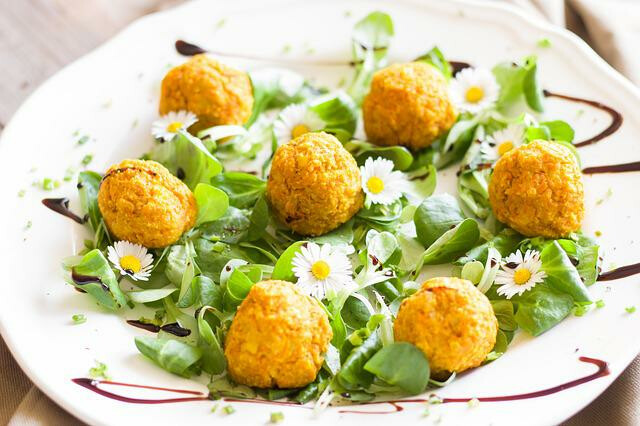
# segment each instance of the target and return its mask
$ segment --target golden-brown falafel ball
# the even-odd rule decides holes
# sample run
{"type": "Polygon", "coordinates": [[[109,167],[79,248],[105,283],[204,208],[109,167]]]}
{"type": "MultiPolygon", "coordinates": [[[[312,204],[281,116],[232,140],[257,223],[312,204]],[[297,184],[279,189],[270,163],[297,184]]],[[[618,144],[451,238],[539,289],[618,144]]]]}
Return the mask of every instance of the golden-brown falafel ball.
{"type": "Polygon", "coordinates": [[[326,313],[317,301],[304,294],[292,283],[275,280],[257,282],[240,305],[233,320],[225,341],[225,354],[230,375],[237,383],[263,388],[275,387],[284,388],[295,388],[304,386],[313,381],[321,367],[333,333],[326,313]]]}
{"type": "Polygon", "coordinates": [[[440,135],[451,127],[456,120],[457,113],[450,99],[447,82],[444,76],[434,67],[422,61],[402,64],[395,64],[376,72],[373,77],[369,94],[365,98],[362,106],[364,125],[368,140],[379,145],[403,145],[413,150],[417,150],[428,146],[440,135]]]}
{"type": "Polygon", "coordinates": [[[134,160],[126,160],[108,169],[101,183],[98,196],[98,204],[108,229],[114,237],[150,248],[160,248],[175,243],[183,233],[195,224],[197,213],[197,207],[194,195],[189,188],[162,165],[154,161],[134,160]]]}
{"type": "Polygon", "coordinates": [[[496,218],[526,236],[542,236],[550,238],[564,237],[571,232],[579,230],[584,214],[584,196],[582,174],[574,156],[568,148],[558,143],[541,140],[537,140],[530,143],[508,151],[496,163],[489,185],[489,200],[496,218]]]}
{"type": "Polygon", "coordinates": [[[163,115],[171,111],[187,110],[197,115],[198,121],[192,128],[199,130],[216,125],[233,124],[242,125],[251,117],[253,102],[253,91],[251,81],[246,73],[227,66],[204,54],[195,56],[181,65],[175,67],[168,72],[162,82],[159,112],[163,115]]]}
{"type": "Polygon", "coordinates": [[[356,161],[335,137],[325,132],[304,134],[279,147],[274,156],[267,184],[267,196],[278,218],[298,234],[315,236],[325,234],[346,222],[363,206],[364,196],[361,186],[361,176],[356,161]]]}
{"type": "Polygon", "coordinates": [[[402,302],[394,326],[394,335],[396,340],[409,342],[420,348],[429,361],[432,372],[437,375],[446,372],[460,372],[480,365],[495,345],[498,328],[498,323],[491,304],[485,295],[481,292],[469,281],[457,278],[441,277],[427,280],[420,290],[402,302]]]}

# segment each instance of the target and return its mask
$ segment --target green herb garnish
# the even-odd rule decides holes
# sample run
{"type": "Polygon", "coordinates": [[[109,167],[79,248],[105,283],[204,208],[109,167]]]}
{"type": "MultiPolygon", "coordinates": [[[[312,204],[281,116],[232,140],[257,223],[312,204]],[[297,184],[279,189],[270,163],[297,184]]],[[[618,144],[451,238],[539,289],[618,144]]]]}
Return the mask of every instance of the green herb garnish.
{"type": "Polygon", "coordinates": [[[270,415],[270,419],[269,421],[270,423],[275,424],[282,422],[284,419],[284,414],[281,412],[272,412],[270,415]]]}
{"type": "Polygon", "coordinates": [[[83,314],[75,314],[73,315],[72,316],[72,320],[74,324],[82,324],[86,322],[87,320],[86,316],[83,314]]]}
{"type": "Polygon", "coordinates": [[[101,378],[106,380],[110,380],[110,376],[108,375],[107,368],[106,364],[103,363],[96,360],[96,364],[95,367],[90,368],[89,372],[88,373],[90,378],[97,379],[101,378]]]}

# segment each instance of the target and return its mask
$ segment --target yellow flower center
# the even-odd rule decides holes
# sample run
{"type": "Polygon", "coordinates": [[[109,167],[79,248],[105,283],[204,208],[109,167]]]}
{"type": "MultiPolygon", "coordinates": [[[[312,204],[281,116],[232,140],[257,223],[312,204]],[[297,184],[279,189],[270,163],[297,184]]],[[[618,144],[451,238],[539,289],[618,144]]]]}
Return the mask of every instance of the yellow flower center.
{"type": "Polygon", "coordinates": [[[374,194],[378,194],[384,190],[384,182],[379,177],[375,176],[374,176],[370,178],[369,178],[366,184],[367,187],[370,192],[374,194]]]}
{"type": "Polygon", "coordinates": [[[171,123],[167,126],[167,131],[173,133],[177,132],[179,130],[183,127],[183,123],[181,122],[176,121],[171,123]]]}
{"type": "Polygon", "coordinates": [[[299,124],[294,127],[293,128],[291,132],[292,138],[296,138],[300,136],[309,132],[310,132],[310,128],[304,124],[299,124]]]}
{"type": "Polygon", "coordinates": [[[134,274],[139,272],[141,269],[141,263],[139,259],[135,256],[131,255],[125,255],[120,260],[120,264],[121,268],[128,272],[130,272],[134,274]]]}
{"type": "Polygon", "coordinates": [[[329,275],[331,270],[329,264],[326,262],[321,260],[316,262],[312,265],[311,271],[314,277],[319,280],[325,280],[329,275]]]}
{"type": "Polygon", "coordinates": [[[465,96],[467,101],[472,103],[476,103],[483,99],[484,95],[484,89],[478,86],[471,86],[466,92],[465,96]]]}
{"type": "Polygon", "coordinates": [[[499,156],[502,156],[514,148],[514,143],[511,141],[503,141],[498,147],[498,152],[499,156]]]}
{"type": "Polygon", "coordinates": [[[514,280],[515,284],[520,285],[526,284],[529,280],[531,276],[531,272],[528,269],[524,268],[520,268],[515,271],[514,276],[514,280]]]}

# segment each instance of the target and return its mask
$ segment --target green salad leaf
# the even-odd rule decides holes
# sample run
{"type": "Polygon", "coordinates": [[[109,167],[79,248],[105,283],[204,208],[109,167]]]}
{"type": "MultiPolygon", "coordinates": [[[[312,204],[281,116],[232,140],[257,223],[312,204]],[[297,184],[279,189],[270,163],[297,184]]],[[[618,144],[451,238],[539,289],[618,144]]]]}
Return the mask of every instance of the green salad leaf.
{"type": "Polygon", "coordinates": [[[365,365],[382,346],[381,340],[377,332],[373,332],[361,345],[354,348],[347,357],[343,364],[342,368],[336,377],[341,386],[348,390],[367,389],[372,383],[374,378],[373,374],[364,369],[365,365]]]}
{"type": "Polygon", "coordinates": [[[356,72],[353,80],[347,92],[355,102],[359,105],[368,91],[373,74],[377,70],[386,66],[387,60],[387,52],[391,39],[394,34],[394,29],[391,17],[387,14],[382,12],[377,11],[371,13],[357,23],[354,27],[352,38],[352,49],[353,59],[356,64],[356,72]]]}
{"type": "Polygon", "coordinates": [[[247,128],[255,123],[262,112],[272,108],[283,107],[289,104],[302,102],[318,94],[317,90],[310,86],[301,75],[290,70],[278,68],[265,68],[249,73],[252,84],[254,100],[252,114],[246,124],[247,128]]]}
{"type": "Polygon", "coordinates": [[[94,232],[94,247],[103,248],[111,242],[110,237],[99,208],[97,199],[100,186],[103,177],[97,173],[90,171],[83,171],[78,174],[78,181],[77,185],[81,208],[83,213],[87,219],[92,231],[94,232]]]}
{"type": "Polygon", "coordinates": [[[430,196],[423,201],[417,209],[414,216],[414,222],[418,239],[426,248],[431,245],[446,232],[450,230],[465,219],[461,210],[455,198],[448,194],[440,194],[430,196]]]}
{"type": "Polygon", "coordinates": [[[149,155],[150,159],[161,163],[173,174],[181,178],[190,189],[194,190],[198,183],[203,183],[210,184],[212,178],[222,171],[222,166],[218,160],[212,155],[204,145],[201,140],[191,135],[185,131],[179,131],[172,141],[156,144],[149,155]]]}
{"type": "Polygon", "coordinates": [[[292,263],[293,259],[300,250],[300,248],[307,242],[303,241],[298,241],[289,246],[281,255],[275,265],[272,275],[272,279],[277,280],[281,280],[293,282],[298,281],[293,272],[293,267],[292,263]]]}
{"type": "Polygon", "coordinates": [[[234,207],[240,209],[247,209],[253,207],[257,201],[265,191],[266,185],[265,181],[251,174],[239,172],[226,172],[215,176],[212,180],[212,184],[226,193],[229,199],[229,204],[234,207]]]}
{"type": "Polygon", "coordinates": [[[196,221],[196,226],[200,225],[200,224],[213,221],[223,216],[225,213],[229,205],[229,198],[225,192],[211,185],[202,183],[198,183],[195,188],[194,193],[198,209],[198,215],[196,221]]]}
{"type": "Polygon", "coordinates": [[[358,117],[358,108],[354,101],[345,92],[340,91],[322,96],[311,101],[309,109],[325,122],[325,127],[324,131],[335,134],[336,137],[344,143],[350,140],[355,131],[358,117]]]}
{"type": "Polygon", "coordinates": [[[367,362],[364,366],[364,370],[373,374],[380,379],[391,385],[397,386],[411,395],[415,395],[423,392],[427,386],[429,380],[430,372],[429,363],[422,351],[410,343],[404,342],[398,342],[385,346],[381,349],[372,357],[367,362]]]}
{"type": "Polygon", "coordinates": [[[163,299],[178,290],[175,288],[163,288],[161,289],[152,289],[136,291],[132,291],[127,293],[128,296],[131,301],[137,303],[147,303],[152,302],[163,299]]]}
{"type": "Polygon", "coordinates": [[[570,295],[575,302],[591,302],[591,298],[585,285],[582,281],[580,275],[567,254],[556,240],[551,243],[547,244],[541,252],[540,257],[542,264],[542,269],[546,274],[545,282],[553,289],[562,293],[570,295]]]}
{"type": "Polygon", "coordinates": [[[446,232],[437,240],[427,248],[423,255],[422,264],[427,265],[443,264],[454,260],[474,246],[480,237],[478,223],[472,219],[465,219],[453,228],[446,232]]]}
{"type": "Polygon", "coordinates": [[[87,292],[96,299],[98,303],[108,309],[115,310],[119,309],[127,304],[127,298],[123,291],[121,290],[117,279],[107,260],[99,249],[93,249],[81,258],[80,262],[72,266],[71,271],[71,283],[76,287],[87,292]]]}
{"type": "Polygon", "coordinates": [[[352,140],[344,145],[347,150],[352,154],[358,163],[358,165],[364,165],[367,158],[371,158],[375,159],[379,157],[391,160],[394,164],[394,169],[402,171],[407,170],[412,164],[414,160],[413,156],[407,148],[400,146],[393,146],[387,147],[374,145],[366,141],[352,140]]]}
{"type": "Polygon", "coordinates": [[[210,374],[215,375],[223,373],[227,365],[223,350],[221,345],[219,339],[213,331],[210,324],[205,319],[205,314],[210,310],[215,310],[215,308],[205,305],[200,310],[197,316],[197,320],[199,339],[198,345],[202,350],[202,366],[203,370],[210,374]]]}
{"type": "Polygon", "coordinates": [[[543,101],[544,97],[542,89],[537,77],[537,59],[534,55],[524,58],[521,64],[510,62],[501,63],[495,66],[492,71],[500,87],[500,94],[497,103],[498,109],[504,112],[514,105],[517,101],[524,100],[529,107],[537,112],[543,112],[543,101]]]}
{"type": "Polygon", "coordinates": [[[558,292],[540,284],[520,296],[514,296],[511,300],[517,303],[518,308],[515,314],[515,319],[520,328],[535,336],[539,335],[553,327],[559,323],[572,312],[574,301],[570,295],[558,292]]]}
{"type": "Polygon", "coordinates": [[[135,345],[141,353],[169,372],[185,377],[189,377],[195,373],[196,364],[202,356],[202,350],[179,341],[171,339],[157,338],[153,338],[145,336],[139,336],[135,338],[135,345]]]}
{"type": "Polygon", "coordinates": [[[416,62],[425,62],[433,66],[437,69],[444,75],[447,80],[451,79],[453,75],[453,71],[451,66],[444,56],[444,55],[439,48],[434,46],[431,50],[415,59],[416,62]]]}

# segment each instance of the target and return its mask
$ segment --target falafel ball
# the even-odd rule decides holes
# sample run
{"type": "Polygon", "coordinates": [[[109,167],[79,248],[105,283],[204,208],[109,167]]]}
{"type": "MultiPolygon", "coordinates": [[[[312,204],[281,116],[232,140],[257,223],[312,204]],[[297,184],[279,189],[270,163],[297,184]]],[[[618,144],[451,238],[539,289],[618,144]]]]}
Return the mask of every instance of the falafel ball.
{"type": "Polygon", "coordinates": [[[304,386],[315,380],[324,360],[324,355],[332,338],[332,332],[326,312],[316,300],[302,293],[300,289],[292,283],[276,280],[267,280],[255,284],[239,307],[228,332],[225,343],[225,354],[230,375],[238,383],[261,388],[296,388],[304,386]]]}
{"type": "Polygon", "coordinates": [[[150,248],[160,248],[175,243],[183,233],[195,224],[197,213],[197,207],[195,197],[189,188],[162,165],[154,161],[136,160],[125,160],[108,169],[101,183],[98,195],[98,205],[110,233],[119,240],[124,240],[150,248]]]}
{"type": "Polygon", "coordinates": [[[274,156],[267,184],[267,196],[273,209],[280,221],[296,232],[302,235],[316,236],[324,234],[338,227],[347,221],[360,210],[364,202],[364,195],[361,188],[361,178],[360,171],[354,158],[333,135],[321,132],[304,134],[279,147],[274,156]]]}
{"type": "Polygon", "coordinates": [[[451,277],[440,277],[427,280],[418,292],[404,300],[400,306],[394,326],[394,335],[396,340],[410,342],[419,348],[425,355],[429,361],[432,372],[437,375],[449,372],[460,372],[480,365],[495,345],[498,328],[498,323],[491,304],[485,295],[476,288],[470,281],[451,277]]]}
{"type": "Polygon", "coordinates": [[[489,200],[494,213],[498,220],[526,236],[541,236],[549,238],[560,238],[580,229],[584,214],[584,193],[581,171],[572,152],[566,147],[558,143],[541,140],[537,140],[530,143],[508,151],[496,163],[489,185],[489,200]]]}
{"type": "Polygon", "coordinates": [[[379,145],[403,145],[415,151],[431,145],[434,140],[453,125],[458,115],[450,98],[446,79],[435,67],[422,61],[402,64],[395,64],[376,72],[372,79],[370,91],[365,98],[362,106],[364,125],[368,140],[379,145]]]}
{"type": "Polygon", "coordinates": [[[195,114],[198,118],[198,122],[192,127],[195,131],[217,125],[232,124],[242,125],[250,118],[253,106],[253,91],[251,82],[247,73],[229,67],[204,54],[198,54],[183,64],[173,68],[167,73],[162,82],[159,110],[160,114],[164,115],[171,111],[187,110],[195,114]]]}

